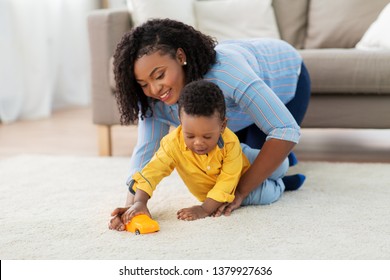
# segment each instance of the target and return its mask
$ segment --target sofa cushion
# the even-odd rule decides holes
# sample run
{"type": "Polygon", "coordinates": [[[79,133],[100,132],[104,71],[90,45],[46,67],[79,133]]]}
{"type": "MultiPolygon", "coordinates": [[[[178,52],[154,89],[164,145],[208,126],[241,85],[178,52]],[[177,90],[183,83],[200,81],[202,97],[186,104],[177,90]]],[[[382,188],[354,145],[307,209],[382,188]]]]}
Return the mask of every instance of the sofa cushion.
{"type": "Polygon", "coordinates": [[[303,48],[306,34],[307,20],[307,16],[308,10],[309,0],[273,0],[273,3],[272,3],[281,38],[289,43],[295,47],[299,49],[303,48]]]}
{"type": "Polygon", "coordinates": [[[214,37],[219,41],[230,39],[234,39],[260,37],[280,38],[279,31],[277,25],[273,8],[271,4],[273,0],[210,0],[206,1],[194,1],[194,12],[197,24],[197,30],[214,37]]]}
{"type": "Polygon", "coordinates": [[[308,109],[302,124],[300,125],[304,128],[351,128],[390,129],[390,112],[389,108],[390,100],[390,95],[374,95],[356,94],[352,96],[348,95],[333,94],[321,95],[317,94],[311,97],[308,109]]]}
{"type": "Polygon", "coordinates": [[[196,24],[193,12],[193,4],[194,0],[163,0],[165,1],[157,0],[127,0],[128,4],[129,11],[133,16],[133,24],[136,26],[149,19],[154,18],[169,18],[181,21],[187,24],[192,26],[196,26],[196,24]]]}
{"type": "Polygon", "coordinates": [[[321,94],[334,93],[338,93],[353,94],[357,93],[378,94],[390,95],[390,69],[389,65],[390,57],[390,51],[367,51],[355,49],[309,49],[305,50],[299,50],[310,73],[312,84],[312,92],[321,94]]]}
{"type": "Polygon", "coordinates": [[[369,29],[365,33],[362,39],[357,43],[356,48],[369,50],[376,49],[390,49],[390,2],[382,11],[375,22],[370,25],[369,29]]]}
{"type": "Polygon", "coordinates": [[[110,88],[114,91],[116,90],[116,84],[114,72],[114,60],[113,56],[111,56],[109,61],[108,68],[108,73],[109,75],[108,80],[110,88]]]}
{"type": "Polygon", "coordinates": [[[309,6],[307,36],[305,42],[305,48],[353,48],[361,38],[372,22],[376,19],[378,15],[389,1],[387,0],[336,0],[311,0],[309,6]]]}

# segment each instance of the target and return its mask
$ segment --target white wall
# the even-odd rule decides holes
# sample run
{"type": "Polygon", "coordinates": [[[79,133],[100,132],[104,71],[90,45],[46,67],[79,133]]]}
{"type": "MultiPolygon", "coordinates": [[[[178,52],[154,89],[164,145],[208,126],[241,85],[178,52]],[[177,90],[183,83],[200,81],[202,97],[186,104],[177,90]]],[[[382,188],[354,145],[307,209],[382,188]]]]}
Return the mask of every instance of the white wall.
{"type": "Polygon", "coordinates": [[[89,11],[99,8],[100,0],[0,0],[0,122],[5,123],[10,123],[17,120],[47,118],[53,110],[70,106],[87,106],[90,102],[90,81],[89,50],[86,18],[89,11]]]}

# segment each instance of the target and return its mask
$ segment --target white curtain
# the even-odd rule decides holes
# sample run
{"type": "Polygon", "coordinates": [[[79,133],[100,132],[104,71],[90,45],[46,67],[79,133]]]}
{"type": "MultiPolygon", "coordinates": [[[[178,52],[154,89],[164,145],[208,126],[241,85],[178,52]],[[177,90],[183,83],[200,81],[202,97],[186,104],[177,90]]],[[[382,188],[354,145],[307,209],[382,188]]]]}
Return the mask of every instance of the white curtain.
{"type": "Polygon", "coordinates": [[[87,28],[87,15],[91,10],[99,7],[100,1],[94,0],[0,0],[0,121],[4,124],[19,120],[43,118],[49,116],[53,110],[71,106],[83,106],[90,104],[90,87],[89,50],[87,28]]]}

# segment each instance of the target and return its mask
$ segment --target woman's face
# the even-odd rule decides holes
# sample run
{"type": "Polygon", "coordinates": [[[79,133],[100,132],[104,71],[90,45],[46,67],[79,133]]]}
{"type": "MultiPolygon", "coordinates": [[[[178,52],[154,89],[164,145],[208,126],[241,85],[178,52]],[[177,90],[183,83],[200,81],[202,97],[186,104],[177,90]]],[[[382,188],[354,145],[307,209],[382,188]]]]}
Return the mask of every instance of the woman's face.
{"type": "Polygon", "coordinates": [[[169,54],[162,55],[159,51],[153,52],[155,53],[145,55],[136,60],[134,66],[134,72],[136,80],[141,87],[145,95],[152,98],[160,100],[169,105],[173,105],[178,101],[181,91],[185,84],[185,74],[183,66],[186,61],[185,55],[183,49],[178,49],[175,59],[169,54]]]}

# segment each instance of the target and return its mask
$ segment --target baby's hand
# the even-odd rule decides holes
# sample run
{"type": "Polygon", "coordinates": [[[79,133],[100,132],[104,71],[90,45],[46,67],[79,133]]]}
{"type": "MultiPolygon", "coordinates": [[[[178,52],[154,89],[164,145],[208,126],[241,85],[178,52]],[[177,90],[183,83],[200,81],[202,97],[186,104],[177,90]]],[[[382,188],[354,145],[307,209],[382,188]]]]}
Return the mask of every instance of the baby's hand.
{"type": "Polygon", "coordinates": [[[178,211],[177,214],[177,218],[181,220],[191,221],[207,217],[209,214],[199,205],[188,208],[185,208],[178,211]]]}
{"type": "Polygon", "coordinates": [[[151,217],[150,213],[146,205],[147,204],[145,204],[141,202],[135,202],[126,212],[122,214],[122,222],[125,226],[135,215],[145,214],[151,217]]]}

